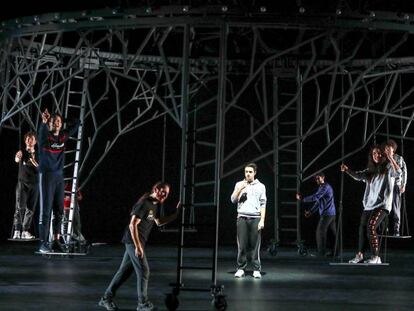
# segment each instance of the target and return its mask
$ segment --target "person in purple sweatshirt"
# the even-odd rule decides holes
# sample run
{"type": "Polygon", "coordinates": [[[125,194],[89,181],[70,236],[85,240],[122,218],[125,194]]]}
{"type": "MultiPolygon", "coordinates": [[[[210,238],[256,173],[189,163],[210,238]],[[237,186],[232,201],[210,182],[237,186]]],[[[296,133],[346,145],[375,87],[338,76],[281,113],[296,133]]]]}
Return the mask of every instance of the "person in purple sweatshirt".
{"type": "Polygon", "coordinates": [[[66,130],[62,130],[63,124],[63,119],[61,115],[57,114],[51,116],[47,109],[42,114],[42,122],[39,129],[39,173],[40,203],[39,226],[40,247],[38,252],[45,253],[52,251],[50,250],[63,251],[59,241],[60,233],[60,225],[63,212],[64,192],[64,178],[63,173],[65,157],[64,155],[65,145],[70,136],[76,132],[79,126],[79,121],[77,121],[66,130]],[[49,237],[49,229],[52,210],[54,214],[53,225],[53,238],[52,245],[48,245],[49,237]],[[52,128],[48,128],[51,124],[52,128]]]}
{"type": "Polygon", "coordinates": [[[318,210],[320,217],[316,232],[316,239],[318,252],[318,256],[327,256],[326,248],[328,228],[331,231],[335,241],[336,235],[336,212],[334,198],[334,193],[331,185],[325,182],[325,175],[323,172],[319,172],[314,175],[316,184],[319,186],[317,191],[311,195],[303,197],[300,193],[296,193],[296,199],[306,203],[315,203],[310,210],[305,210],[305,217],[309,217],[318,210]]]}

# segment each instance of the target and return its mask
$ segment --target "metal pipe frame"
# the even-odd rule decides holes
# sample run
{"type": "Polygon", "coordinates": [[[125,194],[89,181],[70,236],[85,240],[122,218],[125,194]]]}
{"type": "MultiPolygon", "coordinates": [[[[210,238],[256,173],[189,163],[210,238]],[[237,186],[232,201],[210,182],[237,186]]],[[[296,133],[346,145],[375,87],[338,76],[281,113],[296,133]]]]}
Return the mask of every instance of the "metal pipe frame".
{"type": "MultiPolygon", "coordinates": [[[[83,188],[120,137],[164,117],[171,119],[175,130],[181,131],[180,180],[180,198],[185,205],[180,228],[179,267],[183,266],[184,225],[186,221],[186,207],[193,206],[194,210],[212,207],[216,223],[211,282],[216,285],[218,231],[221,200],[221,183],[235,178],[247,161],[257,161],[269,166],[275,186],[280,186],[276,166],[281,162],[279,152],[297,152],[297,174],[302,182],[308,180],[316,171],[336,166],[370,144],[376,135],[386,132],[391,137],[401,137],[409,145],[414,139],[412,124],[414,109],[412,102],[414,88],[410,85],[414,72],[414,57],[408,47],[413,39],[414,27],[412,20],[402,19],[394,14],[368,19],[362,15],[333,16],[304,16],[295,20],[275,14],[245,16],[238,11],[229,10],[225,14],[217,9],[200,8],[189,13],[177,7],[163,7],[158,10],[139,9],[120,12],[99,11],[49,14],[9,21],[2,25],[0,51],[0,101],[2,106],[0,128],[17,130],[24,126],[36,129],[43,109],[47,107],[52,111],[64,111],[66,94],[72,79],[88,70],[88,81],[84,99],[84,127],[82,141],[82,153],[79,159],[79,187],[83,188]],[[189,184],[196,185],[197,170],[209,166],[214,180],[199,180],[197,186],[213,186],[213,202],[194,201],[195,189],[185,188],[189,184]],[[281,123],[292,109],[296,111],[297,128],[285,137],[279,134],[284,127],[281,123]],[[385,30],[394,35],[373,53],[368,48],[385,30]],[[214,159],[194,157],[194,149],[214,148],[214,159]],[[282,80],[295,79],[301,80],[291,94],[285,95],[282,80]],[[198,120],[213,115],[214,125],[201,124],[198,120]],[[211,128],[215,131],[212,143],[204,137],[211,128]],[[386,121],[398,120],[399,125],[386,128],[386,121]],[[194,145],[187,142],[188,137],[193,137],[194,145]],[[396,81],[401,81],[400,87],[396,88],[396,81]],[[344,144],[351,139],[352,146],[344,144]]],[[[275,191],[273,206],[275,213],[275,237],[279,240],[279,198],[275,191]]],[[[181,271],[177,271],[177,285],[182,283],[181,271]]],[[[300,241],[300,223],[297,223],[297,234],[300,241]]]]}

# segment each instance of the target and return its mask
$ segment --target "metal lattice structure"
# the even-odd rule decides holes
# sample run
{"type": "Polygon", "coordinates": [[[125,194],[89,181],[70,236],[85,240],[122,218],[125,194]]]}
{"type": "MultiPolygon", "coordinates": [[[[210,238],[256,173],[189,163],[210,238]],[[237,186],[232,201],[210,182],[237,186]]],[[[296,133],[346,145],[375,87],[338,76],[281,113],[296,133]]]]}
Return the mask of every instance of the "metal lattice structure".
{"type": "MultiPolygon", "coordinates": [[[[302,240],[299,206],[294,197],[302,182],[310,178],[315,171],[336,166],[374,141],[378,136],[391,137],[412,145],[414,134],[411,124],[414,115],[412,78],[414,59],[408,47],[412,44],[413,20],[410,16],[383,12],[365,14],[345,14],[341,11],[323,15],[301,14],[290,16],[273,13],[261,8],[251,14],[221,6],[190,8],[186,6],[153,8],[48,14],[3,23],[0,57],[1,61],[1,129],[19,129],[22,120],[35,130],[43,107],[66,114],[68,118],[82,118],[83,130],[79,136],[74,159],[68,161],[67,168],[83,187],[120,137],[150,122],[164,118],[170,119],[181,132],[181,158],[180,197],[185,206],[180,228],[182,246],[185,240],[185,228],[198,226],[194,216],[199,209],[211,211],[211,224],[217,229],[213,243],[212,284],[217,287],[217,250],[219,235],[219,214],[221,202],[221,181],[238,173],[247,161],[263,162],[273,173],[274,238],[276,242],[300,244],[302,240]],[[81,109],[68,109],[79,104],[81,109]]],[[[184,257],[180,246],[176,288],[183,289],[184,257]]]]}

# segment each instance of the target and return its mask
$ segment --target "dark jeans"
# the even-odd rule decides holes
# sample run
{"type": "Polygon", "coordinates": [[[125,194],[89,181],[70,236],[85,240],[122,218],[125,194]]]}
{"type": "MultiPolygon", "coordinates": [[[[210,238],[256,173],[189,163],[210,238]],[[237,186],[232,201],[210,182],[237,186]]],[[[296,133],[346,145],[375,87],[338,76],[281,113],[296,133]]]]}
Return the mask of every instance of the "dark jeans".
{"type": "Polygon", "coordinates": [[[63,175],[56,173],[47,173],[39,173],[40,195],[40,203],[39,226],[39,235],[41,242],[45,243],[48,242],[50,221],[52,210],[54,215],[53,222],[53,233],[56,234],[60,233],[61,222],[63,213],[64,191],[64,180],[63,175]]]}
{"type": "Polygon", "coordinates": [[[237,264],[237,268],[244,270],[247,266],[247,261],[250,257],[254,271],[260,271],[261,269],[260,255],[261,235],[261,231],[258,230],[258,225],[261,218],[254,218],[239,217],[237,220],[237,239],[238,249],[237,264]]]}
{"type": "Polygon", "coordinates": [[[393,221],[393,228],[394,232],[392,233],[399,233],[400,228],[401,212],[401,196],[400,187],[396,184],[393,189],[393,199],[392,203],[393,221]]]}
{"type": "Polygon", "coordinates": [[[366,249],[366,243],[368,238],[371,253],[373,255],[378,257],[379,251],[379,243],[377,231],[378,227],[388,214],[386,210],[379,208],[369,211],[363,211],[360,221],[359,230],[359,235],[358,252],[364,253],[366,249]]]}
{"type": "Polygon", "coordinates": [[[129,244],[125,243],[125,252],[120,266],[118,270],[115,274],[113,278],[105,292],[104,297],[112,299],[115,296],[118,289],[131,275],[134,270],[137,277],[137,287],[138,303],[145,303],[148,299],[147,295],[148,283],[150,272],[148,264],[147,259],[144,251],[144,257],[142,258],[135,256],[135,248],[134,244],[129,244]]]}
{"type": "Polygon", "coordinates": [[[329,228],[332,233],[335,241],[336,235],[336,220],[335,222],[336,216],[334,215],[332,216],[320,216],[320,217],[316,232],[316,239],[318,251],[318,255],[323,256],[326,254],[327,234],[329,228]]]}
{"type": "Polygon", "coordinates": [[[14,223],[14,230],[24,231],[28,231],[30,229],[38,198],[39,191],[38,190],[38,183],[25,183],[19,180],[16,187],[16,202],[13,225],[14,223]]]}

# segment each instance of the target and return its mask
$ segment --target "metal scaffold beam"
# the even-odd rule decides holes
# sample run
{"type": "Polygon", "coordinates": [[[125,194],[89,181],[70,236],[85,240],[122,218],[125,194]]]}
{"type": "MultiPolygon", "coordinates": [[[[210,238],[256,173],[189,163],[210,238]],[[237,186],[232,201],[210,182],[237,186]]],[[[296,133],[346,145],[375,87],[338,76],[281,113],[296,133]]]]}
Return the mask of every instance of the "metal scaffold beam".
{"type": "Polygon", "coordinates": [[[120,138],[158,120],[163,120],[179,132],[180,198],[184,205],[180,226],[177,230],[180,234],[175,295],[183,289],[184,249],[187,239],[186,230],[190,228],[197,235],[196,213],[210,213],[215,235],[211,242],[212,264],[203,270],[212,271],[213,294],[222,296],[216,275],[220,216],[224,202],[223,183],[234,177],[247,162],[259,162],[272,177],[272,222],[275,244],[296,244],[301,248],[302,238],[299,206],[294,198],[302,182],[310,179],[315,172],[332,168],[364,149],[380,135],[405,141],[406,147],[414,142],[412,123],[414,115],[413,95],[414,55],[409,47],[413,40],[414,26],[411,19],[405,19],[394,14],[370,16],[354,15],[304,15],[293,20],[279,14],[254,12],[250,17],[230,9],[224,12],[218,7],[194,9],[186,12],[176,7],[156,9],[140,8],[121,12],[101,11],[50,14],[7,21],[1,26],[0,67],[1,136],[25,126],[36,131],[42,110],[61,112],[74,103],[66,97],[78,76],[84,76],[81,101],[83,128],[75,176],[81,189],[86,185],[120,138]],[[384,39],[383,29],[392,35],[384,39]]]}

